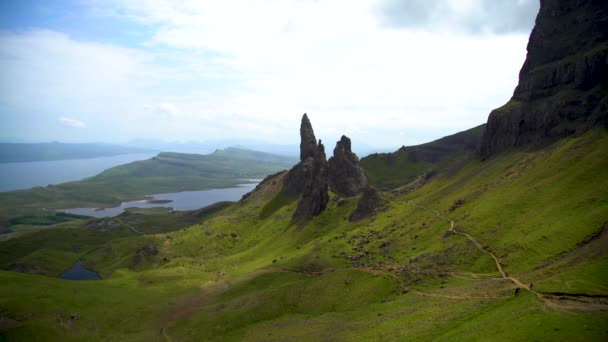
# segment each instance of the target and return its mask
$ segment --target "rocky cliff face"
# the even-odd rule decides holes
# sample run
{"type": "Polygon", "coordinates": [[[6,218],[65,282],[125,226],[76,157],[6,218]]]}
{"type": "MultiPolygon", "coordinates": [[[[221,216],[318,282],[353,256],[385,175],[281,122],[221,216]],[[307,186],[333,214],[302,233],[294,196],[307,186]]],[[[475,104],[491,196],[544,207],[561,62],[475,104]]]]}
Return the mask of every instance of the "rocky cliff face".
{"type": "Polygon", "coordinates": [[[362,193],[367,186],[367,181],[363,171],[360,166],[358,157],[352,152],[350,139],[344,135],[336,144],[333,157],[327,162],[324,147],[320,139],[317,143],[309,118],[304,114],[301,121],[300,134],[301,139],[300,148],[300,162],[289,171],[284,179],[283,186],[283,192],[289,196],[298,198],[298,205],[293,217],[298,219],[311,217],[319,214],[326,208],[329,201],[328,189],[330,185],[332,190],[337,194],[348,197],[362,193]]]}
{"type": "Polygon", "coordinates": [[[324,147],[321,141],[317,142],[310,121],[305,113],[302,119],[300,131],[301,140],[300,149],[300,162],[293,167],[288,173],[284,180],[284,191],[291,196],[300,196],[298,206],[293,218],[304,218],[317,215],[325,209],[329,201],[328,188],[328,167],[324,147]]]}
{"type": "Polygon", "coordinates": [[[541,7],[527,47],[528,51],[526,60],[520,72],[519,83],[511,100],[504,106],[493,111],[489,116],[480,151],[483,157],[488,157],[496,153],[513,147],[531,144],[545,144],[572,134],[582,133],[594,127],[608,122],[608,4],[606,0],[541,0],[541,7]]]}
{"type": "Polygon", "coordinates": [[[306,177],[301,199],[299,201],[294,217],[308,217],[320,214],[326,207],[329,201],[328,188],[328,171],[326,157],[323,144],[319,141],[314,156],[308,158],[301,164],[305,169],[304,173],[306,177]]]}
{"type": "Polygon", "coordinates": [[[305,113],[302,118],[300,130],[301,143],[300,144],[300,160],[303,161],[310,157],[314,158],[315,154],[317,151],[317,142],[310,121],[305,113]]]}
{"type": "Polygon", "coordinates": [[[340,141],[337,142],[333,153],[333,157],[329,159],[328,163],[329,169],[329,183],[330,187],[334,193],[347,197],[354,196],[362,192],[367,185],[367,180],[363,171],[359,164],[359,158],[351,151],[351,141],[347,136],[342,136],[340,141]]]}

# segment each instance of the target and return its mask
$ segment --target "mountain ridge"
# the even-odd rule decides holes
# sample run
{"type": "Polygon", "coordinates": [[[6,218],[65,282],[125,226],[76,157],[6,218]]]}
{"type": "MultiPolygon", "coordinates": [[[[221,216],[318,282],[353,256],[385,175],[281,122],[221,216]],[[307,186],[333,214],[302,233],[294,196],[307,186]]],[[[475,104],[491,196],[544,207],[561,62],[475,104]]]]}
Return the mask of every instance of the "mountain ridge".
{"type": "Polygon", "coordinates": [[[152,149],[139,148],[119,145],[95,143],[69,143],[52,142],[48,143],[0,143],[0,163],[8,163],[38,161],[64,160],[75,159],[85,159],[133,153],[143,153],[156,151],[152,149]]]}
{"type": "Polygon", "coordinates": [[[608,2],[593,0],[542,0],[539,13],[527,47],[528,53],[519,75],[519,82],[510,101],[505,105],[491,112],[488,118],[486,131],[483,137],[480,152],[484,159],[508,149],[523,146],[544,146],[567,136],[575,134],[579,135],[595,127],[608,125],[608,2]]]}

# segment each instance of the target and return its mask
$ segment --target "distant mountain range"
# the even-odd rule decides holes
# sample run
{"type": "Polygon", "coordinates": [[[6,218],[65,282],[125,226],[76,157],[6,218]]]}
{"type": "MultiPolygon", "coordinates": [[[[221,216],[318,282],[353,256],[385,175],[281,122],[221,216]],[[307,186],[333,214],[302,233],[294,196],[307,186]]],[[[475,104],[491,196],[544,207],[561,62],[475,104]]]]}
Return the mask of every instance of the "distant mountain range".
{"type": "MultiPolygon", "coordinates": [[[[185,142],[171,141],[165,141],[153,139],[137,139],[125,144],[130,147],[151,149],[159,151],[168,151],[184,153],[208,154],[218,149],[222,149],[231,147],[250,150],[260,151],[273,154],[297,157],[299,154],[299,144],[274,144],[257,140],[245,139],[228,139],[208,141],[189,141],[185,142]]],[[[394,149],[380,148],[358,142],[353,148],[353,151],[362,157],[374,153],[389,152],[394,149]]],[[[326,141],[332,145],[334,141],[326,141]]]]}
{"type": "MultiPolygon", "coordinates": [[[[80,159],[135,153],[158,152],[169,152],[203,154],[210,154],[217,150],[232,148],[244,150],[253,150],[282,156],[297,157],[299,153],[299,146],[295,144],[274,144],[252,140],[237,140],[231,139],[212,141],[190,141],[186,142],[172,141],[165,141],[153,139],[137,139],[122,145],[103,143],[74,143],[52,142],[30,143],[0,143],[0,163],[78,159],[80,159]]],[[[352,150],[361,157],[374,153],[388,152],[392,149],[377,148],[365,144],[357,143],[352,150]]]]}
{"type": "Polygon", "coordinates": [[[82,159],[133,153],[155,152],[155,149],[124,146],[106,144],[90,143],[77,144],[54,142],[47,143],[0,143],[0,163],[58,160],[77,159],[82,159]]]}

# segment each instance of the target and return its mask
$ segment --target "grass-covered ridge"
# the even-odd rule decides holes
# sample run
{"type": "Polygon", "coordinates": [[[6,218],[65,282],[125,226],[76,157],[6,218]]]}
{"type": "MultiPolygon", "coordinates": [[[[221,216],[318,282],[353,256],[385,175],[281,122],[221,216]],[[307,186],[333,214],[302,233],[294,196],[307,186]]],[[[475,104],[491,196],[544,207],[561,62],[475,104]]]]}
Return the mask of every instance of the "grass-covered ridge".
{"type": "Polygon", "coordinates": [[[296,162],[293,158],[234,148],[227,148],[208,155],[173,153],[161,153],[151,159],[134,162],[109,169],[96,176],[79,181],[44,187],[0,193],[0,228],[10,226],[10,219],[25,215],[48,216],[42,209],[62,209],[76,207],[95,207],[114,206],[123,201],[140,198],[146,195],[161,193],[231,187],[243,182],[238,179],[261,178],[267,175],[290,167],[296,162]]]}
{"type": "Polygon", "coordinates": [[[51,239],[51,230],[0,243],[0,249],[24,250],[20,255],[5,254],[3,264],[18,262],[58,270],[62,258],[80,259],[105,278],[97,282],[68,282],[40,276],[0,272],[0,314],[8,329],[3,333],[10,339],[81,340],[85,339],[170,340],[315,340],[330,337],[336,340],[607,340],[608,254],[605,248],[608,238],[608,133],[601,128],[575,138],[568,138],[542,150],[505,153],[487,161],[470,160],[461,168],[432,176],[416,186],[408,185],[383,194],[389,206],[369,219],[351,223],[347,218],[356,206],[357,198],[331,198],[328,208],[306,224],[292,224],[291,217],[297,203],[280,199],[282,175],[268,180],[244,201],[198,217],[185,229],[163,232],[152,229],[154,218],[135,227],[147,234],[136,234],[125,225],[116,224],[115,229],[101,230],[105,225],[65,228],[64,232],[75,233],[84,248],[72,250],[58,242],[44,252],[23,249],[51,239]],[[463,235],[450,233],[450,223],[441,217],[453,220],[456,231],[469,234],[488,252],[497,257],[507,275],[527,286],[533,282],[533,293],[500,274],[493,259],[463,235]],[[146,256],[136,264],[133,257],[146,245],[156,245],[160,254],[146,256]],[[540,301],[535,292],[548,297],[549,301],[540,301]],[[273,200],[281,203],[265,210],[273,200]],[[452,205],[458,200],[463,200],[458,208],[452,205]]]}
{"type": "Polygon", "coordinates": [[[431,173],[448,172],[459,169],[463,163],[475,158],[486,124],[427,143],[415,146],[402,147],[398,151],[391,153],[372,154],[361,159],[361,164],[371,185],[381,188],[395,188],[407,183],[425,174],[431,173]]]}

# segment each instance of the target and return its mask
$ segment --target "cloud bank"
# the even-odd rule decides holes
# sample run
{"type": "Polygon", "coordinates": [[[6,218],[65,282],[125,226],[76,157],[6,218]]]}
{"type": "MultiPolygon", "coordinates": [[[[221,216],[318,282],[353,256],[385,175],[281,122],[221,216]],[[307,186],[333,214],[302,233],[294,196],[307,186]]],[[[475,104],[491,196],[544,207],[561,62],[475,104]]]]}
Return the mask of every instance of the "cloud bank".
{"type": "MultiPolygon", "coordinates": [[[[308,112],[318,136],[333,143],[342,133],[373,146],[390,147],[420,143],[475,126],[485,121],[490,110],[501,105],[510,98],[524,59],[528,33],[515,30],[488,30],[484,33],[453,29],[435,30],[429,26],[446,5],[440,1],[406,2],[418,11],[416,17],[389,7],[399,5],[394,1],[279,1],[226,1],[216,2],[152,0],[86,1],[90,23],[96,20],[127,22],[137,38],[120,43],[100,41],[55,29],[41,28],[0,32],[0,105],[5,115],[0,137],[17,132],[48,140],[119,141],[150,137],[172,140],[208,140],[235,137],[256,139],[283,144],[296,143],[299,120],[303,112],[308,112]],[[56,117],[77,117],[87,124],[87,130],[67,130],[64,125],[57,125],[56,117]],[[47,136],[34,135],[34,131],[43,131],[47,136]]],[[[475,17],[473,7],[449,5],[448,11],[456,23],[470,23],[475,17]]],[[[478,0],[469,3],[482,3],[486,14],[494,7],[478,0]]]]}
{"type": "Polygon", "coordinates": [[[459,30],[473,34],[488,33],[502,34],[517,33],[528,33],[532,29],[536,15],[539,9],[539,0],[514,0],[510,1],[490,0],[410,0],[406,1],[396,0],[383,0],[376,6],[376,12],[384,25],[397,28],[412,28],[428,30],[459,30]]]}
{"type": "Polygon", "coordinates": [[[75,127],[80,128],[85,128],[86,126],[87,125],[83,122],[79,120],[71,118],[63,117],[62,117],[58,119],[61,123],[67,126],[75,127]]]}

